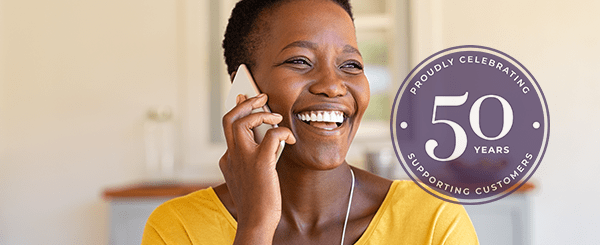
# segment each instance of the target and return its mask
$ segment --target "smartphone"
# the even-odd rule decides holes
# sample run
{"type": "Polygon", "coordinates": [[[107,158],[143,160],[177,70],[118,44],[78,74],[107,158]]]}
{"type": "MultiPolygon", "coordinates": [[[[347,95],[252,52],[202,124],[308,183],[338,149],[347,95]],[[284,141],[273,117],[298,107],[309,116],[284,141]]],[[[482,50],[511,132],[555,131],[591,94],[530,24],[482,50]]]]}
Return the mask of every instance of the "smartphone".
{"type": "MultiPolygon", "coordinates": [[[[244,94],[248,98],[254,97],[261,93],[253,79],[250,72],[245,64],[241,64],[238,68],[234,77],[233,82],[225,102],[225,107],[227,112],[234,108],[236,105],[236,98],[238,94],[244,94]]],[[[253,129],[254,137],[255,141],[259,144],[261,143],[268,129],[275,128],[277,127],[277,125],[261,124],[253,129]]],[[[271,112],[268,106],[264,105],[263,107],[259,108],[253,110],[252,113],[261,112],[271,112]]],[[[277,154],[277,158],[278,160],[285,145],[285,141],[281,141],[277,154]]]]}

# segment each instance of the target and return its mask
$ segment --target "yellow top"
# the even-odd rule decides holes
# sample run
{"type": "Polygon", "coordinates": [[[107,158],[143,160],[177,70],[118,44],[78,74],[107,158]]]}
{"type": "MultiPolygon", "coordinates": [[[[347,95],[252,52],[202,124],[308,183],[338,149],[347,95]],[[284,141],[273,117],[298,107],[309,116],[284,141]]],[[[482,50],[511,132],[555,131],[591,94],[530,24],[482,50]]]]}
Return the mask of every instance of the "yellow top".
{"type": "MultiPolygon", "coordinates": [[[[397,181],[393,182],[385,199],[365,232],[355,244],[359,245],[374,244],[459,244],[463,245],[478,244],[477,237],[473,226],[464,208],[460,205],[449,203],[436,198],[425,192],[411,181],[397,181]]],[[[157,208],[148,219],[144,232],[142,244],[232,244],[235,236],[237,223],[222,203],[212,188],[208,188],[166,202],[157,208]]]]}

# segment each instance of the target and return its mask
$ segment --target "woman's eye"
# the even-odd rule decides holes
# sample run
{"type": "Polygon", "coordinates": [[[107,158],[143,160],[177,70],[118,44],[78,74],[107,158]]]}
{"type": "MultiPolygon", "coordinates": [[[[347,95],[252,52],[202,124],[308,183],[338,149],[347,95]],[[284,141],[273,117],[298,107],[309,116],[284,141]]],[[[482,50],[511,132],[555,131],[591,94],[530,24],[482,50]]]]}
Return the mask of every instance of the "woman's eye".
{"type": "Polygon", "coordinates": [[[292,59],[285,61],[285,63],[295,65],[305,65],[310,66],[310,64],[306,59],[296,58],[294,59],[292,59]]]}
{"type": "Polygon", "coordinates": [[[348,63],[344,63],[340,68],[342,69],[349,70],[355,72],[359,72],[363,70],[363,66],[360,63],[356,62],[346,62],[348,63]]]}

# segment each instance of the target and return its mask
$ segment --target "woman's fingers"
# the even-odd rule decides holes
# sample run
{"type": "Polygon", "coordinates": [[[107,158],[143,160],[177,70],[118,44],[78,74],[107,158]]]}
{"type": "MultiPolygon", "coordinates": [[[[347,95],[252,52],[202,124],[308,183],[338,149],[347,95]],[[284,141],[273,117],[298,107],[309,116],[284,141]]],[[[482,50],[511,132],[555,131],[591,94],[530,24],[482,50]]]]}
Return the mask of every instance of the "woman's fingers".
{"type": "Polygon", "coordinates": [[[258,112],[239,119],[234,122],[232,126],[233,137],[235,141],[236,146],[245,148],[249,147],[253,147],[258,144],[254,141],[254,133],[252,129],[264,123],[273,125],[281,122],[283,118],[281,115],[276,113],[258,112]]]}
{"type": "Polygon", "coordinates": [[[238,95],[236,98],[237,106],[224,115],[222,122],[226,140],[229,148],[231,148],[234,146],[233,137],[233,123],[239,119],[251,114],[252,110],[259,108],[265,105],[267,101],[267,97],[264,93],[259,95],[248,99],[243,95],[238,95]]]}
{"type": "Polygon", "coordinates": [[[259,153],[257,157],[265,159],[273,158],[277,152],[277,151],[280,146],[280,142],[284,141],[288,144],[295,144],[296,140],[290,129],[285,127],[280,127],[274,128],[268,130],[262,142],[258,148],[259,153]]]}
{"type": "Polygon", "coordinates": [[[223,119],[223,125],[229,149],[238,149],[245,153],[249,153],[258,150],[262,157],[269,157],[266,159],[275,159],[270,156],[276,154],[280,141],[284,141],[289,144],[294,144],[296,140],[291,132],[287,127],[269,129],[263,140],[262,147],[256,148],[259,146],[255,140],[253,129],[264,123],[273,125],[278,124],[283,120],[282,116],[276,113],[260,112],[251,113],[254,110],[263,107],[266,103],[268,99],[265,94],[261,94],[255,97],[247,98],[243,95],[236,96],[236,107],[226,114],[223,119]]]}
{"type": "Polygon", "coordinates": [[[242,102],[248,98],[243,94],[238,94],[236,97],[236,105],[240,104],[242,102]]]}

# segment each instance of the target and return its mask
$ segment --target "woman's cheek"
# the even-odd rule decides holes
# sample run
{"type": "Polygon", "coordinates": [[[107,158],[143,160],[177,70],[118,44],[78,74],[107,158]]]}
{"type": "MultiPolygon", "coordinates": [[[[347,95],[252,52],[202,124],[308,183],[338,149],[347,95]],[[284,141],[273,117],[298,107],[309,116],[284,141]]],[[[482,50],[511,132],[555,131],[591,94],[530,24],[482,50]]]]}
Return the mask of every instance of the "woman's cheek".
{"type": "Polygon", "coordinates": [[[365,77],[364,81],[362,81],[355,86],[354,85],[355,99],[358,106],[358,109],[361,114],[361,115],[365,112],[370,100],[370,89],[368,83],[368,82],[365,77]]]}

